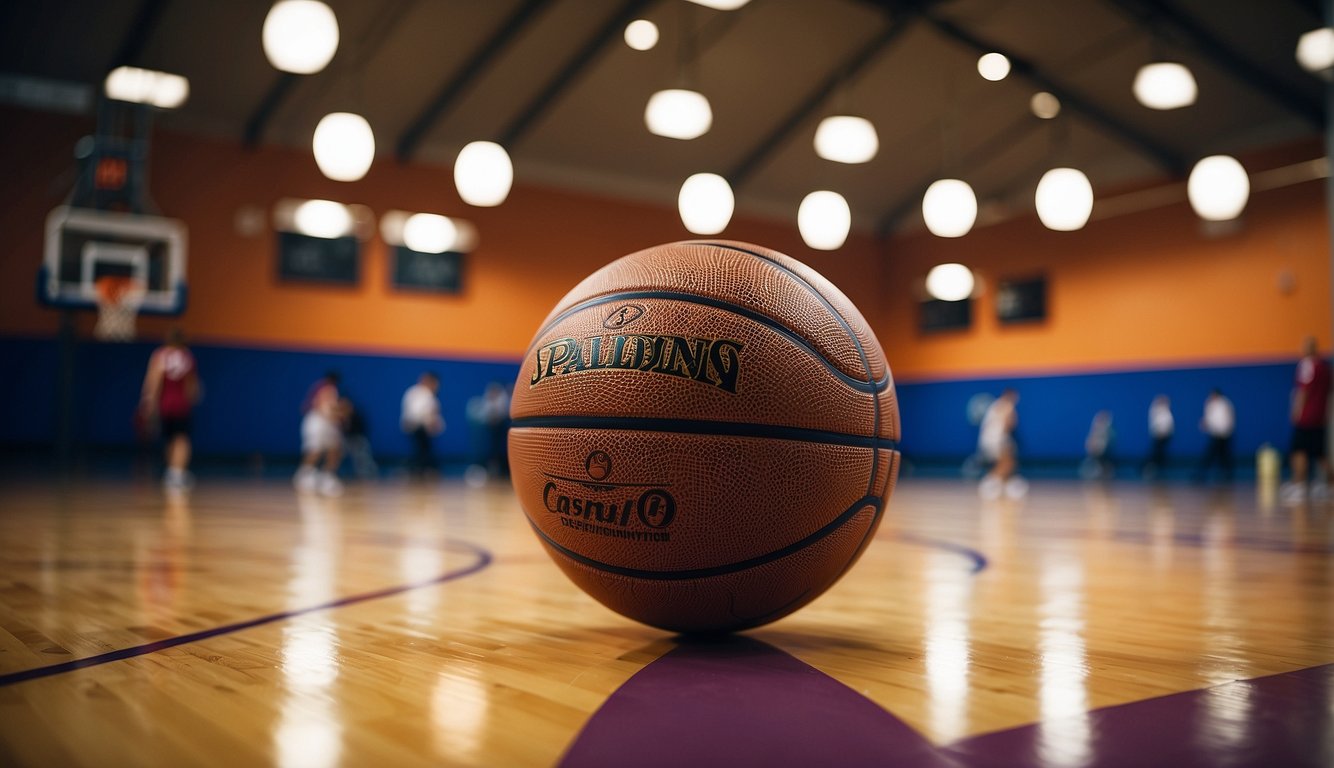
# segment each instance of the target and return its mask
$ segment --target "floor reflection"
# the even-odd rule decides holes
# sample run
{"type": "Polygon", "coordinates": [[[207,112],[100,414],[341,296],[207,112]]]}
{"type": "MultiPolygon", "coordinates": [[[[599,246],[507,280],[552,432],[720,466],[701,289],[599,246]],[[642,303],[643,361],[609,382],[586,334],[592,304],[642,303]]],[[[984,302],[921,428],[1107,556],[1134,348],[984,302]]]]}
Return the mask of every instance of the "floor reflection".
{"type": "Polygon", "coordinates": [[[1045,763],[1054,766],[1082,766],[1088,764],[1090,757],[1090,731],[1086,682],[1088,674],[1084,633],[1084,572],[1082,563],[1076,553],[1061,552],[1048,554],[1041,560],[1038,647],[1040,657],[1039,706],[1042,721],[1037,750],[1045,763]]]}

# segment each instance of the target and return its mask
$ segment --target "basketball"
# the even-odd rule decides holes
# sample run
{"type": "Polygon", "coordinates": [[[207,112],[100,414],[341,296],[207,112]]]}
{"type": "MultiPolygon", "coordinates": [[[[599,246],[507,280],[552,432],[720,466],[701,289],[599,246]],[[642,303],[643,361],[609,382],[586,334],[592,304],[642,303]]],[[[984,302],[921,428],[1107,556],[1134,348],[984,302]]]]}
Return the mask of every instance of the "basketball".
{"type": "Polygon", "coordinates": [[[525,355],[513,394],[509,443],[514,486],[532,529],[561,570],[586,593],[620,614],[666,630],[704,633],[747,629],[788,615],[821,595],[850,568],[873,537],[894,486],[898,467],[899,418],[893,381],[881,347],[860,312],[837,288],[805,264],[770,249],[734,242],[680,242],[648,248],[615,261],[583,280],[547,315],[525,355]]]}

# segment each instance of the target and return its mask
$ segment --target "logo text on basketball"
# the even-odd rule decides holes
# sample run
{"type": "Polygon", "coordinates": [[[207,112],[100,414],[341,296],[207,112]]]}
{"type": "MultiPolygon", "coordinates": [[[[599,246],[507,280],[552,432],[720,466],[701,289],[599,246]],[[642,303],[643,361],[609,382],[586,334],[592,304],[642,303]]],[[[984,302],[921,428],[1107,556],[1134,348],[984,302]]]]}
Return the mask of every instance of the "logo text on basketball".
{"type": "Polygon", "coordinates": [[[736,393],[740,367],[740,352],[744,345],[737,340],[658,335],[625,334],[610,336],[597,336],[585,339],[563,338],[544,345],[536,351],[534,372],[529,385],[534,386],[555,376],[592,370],[638,370],[689,379],[717,387],[730,393],[736,393]]]}

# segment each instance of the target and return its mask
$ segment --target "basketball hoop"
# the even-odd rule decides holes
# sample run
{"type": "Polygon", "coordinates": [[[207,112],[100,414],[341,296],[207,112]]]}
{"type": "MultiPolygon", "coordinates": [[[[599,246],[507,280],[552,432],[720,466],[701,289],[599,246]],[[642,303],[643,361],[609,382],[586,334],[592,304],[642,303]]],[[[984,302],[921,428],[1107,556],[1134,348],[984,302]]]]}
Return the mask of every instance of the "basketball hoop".
{"type": "Polygon", "coordinates": [[[145,293],[143,285],[132,277],[107,275],[99,278],[95,281],[97,305],[99,314],[97,323],[94,329],[94,336],[102,341],[125,342],[133,341],[135,334],[135,321],[145,293]]]}

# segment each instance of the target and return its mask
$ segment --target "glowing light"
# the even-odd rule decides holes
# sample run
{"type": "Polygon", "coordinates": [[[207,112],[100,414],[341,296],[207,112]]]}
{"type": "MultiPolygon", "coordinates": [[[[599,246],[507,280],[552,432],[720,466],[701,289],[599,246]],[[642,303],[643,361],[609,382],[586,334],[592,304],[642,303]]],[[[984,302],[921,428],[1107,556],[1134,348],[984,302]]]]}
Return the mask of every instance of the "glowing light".
{"type": "Polygon", "coordinates": [[[712,114],[709,102],[703,95],[695,91],[682,89],[668,89],[654,93],[650,98],[645,110],[645,121],[650,131],[657,135],[685,140],[697,138],[709,130],[712,122],[712,114]]]}
{"type": "Polygon", "coordinates": [[[353,227],[353,217],[347,206],[333,201],[325,200],[308,200],[298,206],[293,215],[293,223],[298,233],[308,236],[329,239],[339,238],[351,234],[353,227]]]}
{"type": "Polygon", "coordinates": [[[321,71],[335,55],[339,41],[339,30],[335,15],[327,5],[317,0],[279,0],[270,10],[265,20],[262,31],[263,48],[270,63],[279,70],[299,74],[311,74],[321,71]]]}
{"type": "Polygon", "coordinates": [[[698,173],[691,176],[683,183],[678,196],[678,207],[681,219],[686,229],[695,234],[710,235],[722,232],[729,222],[734,210],[734,196],[729,184],[722,176],[710,173],[698,173]]]}
{"type": "Polygon", "coordinates": [[[1038,185],[1035,197],[1036,208],[1040,219],[1047,228],[1059,231],[1073,231],[1082,228],[1087,222],[1091,214],[1094,200],[1091,184],[1084,172],[1071,168],[1055,168],[1045,173],[1038,185]]]}
{"type": "Polygon", "coordinates": [[[116,68],[109,73],[104,84],[106,94],[109,99],[146,104],[164,109],[173,109],[182,105],[189,96],[189,80],[183,76],[159,71],[126,66],[116,68]]]}
{"type": "Polygon", "coordinates": [[[833,161],[852,164],[869,162],[876,155],[879,145],[876,129],[870,121],[861,117],[844,115],[826,117],[822,120],[815,133],[814,142],[816,153],[822,158],[833,161]]]}
{"type": "Polygon", "coordinates": [[[460,152],[454,165],[454,176],[456,187],[462,199],[468,204],[480,207],[492,207],[500,205],[508,197],[513,181],[513,167],[509,155],[503,147],[493,142],[477,141],[468,144],[460,152]]]}
{"type": "Polygon", "coordinates": [[[317,165],[326,177],[339,181],[357,181],[365,176],[374,159],[375,145],[373,132],[368,122],[360,115],[344,112],[330,113],[322,118],[316,128],[313,139],[313,149],[317,165]]]}
{"type": "Polygon", "coordinates": [[[624,39],[627,45],[636,51],[648,51],[655,47],[659,39],[659,31],[657,25],[648,20],[638,19],[629,23],[624,31],[624,39]]]}
{"type": "Polygon", "coordinates": [[[957,179],[941,179],[931,184],[923,198],[922,209],[924,220],[929,230],[937,236],[953,238],[963,236],[970,231],[975,222],[977,214],[977,200],[971,186],[965,182],[957,179]]]}
{"type": "Polygon", "coordinates": [[[928,274],[926,281],[926,288],[929,295],[936,299],[944,301],[958,301],[968,298],[972,293],[975,286],[975,279],[971,270],[962,264],[954,263],[947,263],[934,266],[928,274]]]}
{"type": "Polygon", "coordinates": [[[1330,69],[1334,66],[1334,28],[1324,27],[1307,32],[1300,37],[1295,54],[1297,60],[1301,67],[1310,72],[1328,74],[1330,69]]]}
{"type": "Polygon", "coordinates": [[[800,205],[798,213],[798,224],[800,233],[807,246],[819,250],[836,250],[843,245],[850,230],[851,216],[849,207],[845,199],[838,193],[826,190],[813,192],[807,195],[800,205]]]}
{"type": "Polygon", "coordinates": [[[453,249],[458,239],[458,230],[453,221],[445,216],[427,213],[417,213],[408,217],[403,225],[402,238],[405,246],[414,251],[422,253],[441,253],[453,249]]]}
{"type": "Polygon", "coordinates": [[[1201,218],[1212,221],[1224,221],[1233,219],[1240,215],[1248,201],[1250,189],[1249,178],[1244,168],[1235,158],[1224,155],[1214,155],[1200,160],[1193,168],[1188,181],[1187,192],[1192,208],[1201,218]]]}
{"type": "Polygon", "coordinates": [[[1162,110],[1176,109],[1194,104],[1198,91],[1196,82],[1190,70],[1181,64],[1173,62],[1154,62],[1141,67],[1136,76],[1133,87],[1136,98],[1146,107],[1162,110]]]}
{"type": "Polygon", "coordinates": [[[735,10],[740,8],[747,4],[750,0],[689,0],[693,3],[718,10],[735,10]]]}
{"type": "Polygon", "coordinates": [[[978,59],[977,68],[980,75],[985,79],[993,82],[1003,80],[1011,72],[1011,64],[1008,58],[1001,53],[992,52],[983,55],[978,59]]]}
{"type": "Polygon", "coordinates": [[[1030,108],[1034,115],[1042,119],[1052,119],[1059,115],[1061,108],[1061,104],[1058,98],[1054,95],[1048,92],[1043,91],[1034,94],[1030,101],[1030,108]]]}

